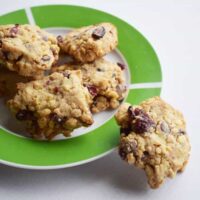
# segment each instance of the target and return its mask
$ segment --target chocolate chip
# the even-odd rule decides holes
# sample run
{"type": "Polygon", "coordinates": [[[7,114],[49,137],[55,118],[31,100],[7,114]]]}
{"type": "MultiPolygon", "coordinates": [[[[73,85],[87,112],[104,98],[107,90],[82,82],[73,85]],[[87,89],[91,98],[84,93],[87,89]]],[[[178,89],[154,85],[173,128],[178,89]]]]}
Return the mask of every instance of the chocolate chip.
{"type": "Polygon", "coordinates": [[[168,124],[164,121],[160,124],[160,126],[161,130],[166,133],[170,133],[171,131],[168,124]]]}
{"type": "Polygon", "coordinates": [[[120,70],[124,70],[126,66],[124,64],[117,62],[117,65],[122,69],[120,70]]]}
{"type": "Polygon", "coordinates": [[[187,132],[181,129],[179,130],[179,134],[181,134],[185,135],[186,133],[187,132]]]}
{"type": "Polygon", "coordinates": [[[101,72],[102,70],[99,68],[97,68],[97,71],[101,72]]]}
{"type": "Polygon", "coordinates": [[[148,151],[144,151],[141,159],[142,161],[146,162],[150,155],[148,151]]]}
{"type": "Polygon", "coordinates": [[[103,36],[104,36],[106,32],[104,27],[102,26],[97,28],[93,31],[92,36],[93,38],[97,40],[101,38],[103,38],[103,36]]]}
{"type": "Polygon", "coordinates": [[[42,58],[43,61],[49,61],[51,59],[50,56],[46,55],[45,54],[42,58]]]}
{"type": "Polygon", "coordinates": [[[135,141],[122,141],[119,147],[119,154],[122,159],[125,160],[128,154],[131,153],[135,154],[137,149],[137,145],[135,141]]]}
{"type": "Polygon", "coordinates": [[[70,78],[70,74],[67,72],[63,72],[63,76],[69,78],[70,78]]]}
{"type": "Polygon", "coordinates": [[[2,48],[3,44],[1,40],[0,41],[0,48],[2,48]]]}
{"type": "Polygon", "coordinates": [[[16,115],[16,118],[21,121],[24,120],[33,120],[34,118],[33,112],[28,110],[19,110],[16,115]]]}
{"type": "Polygon", "coordinates": [[[50,119],[55,122],[59,124],[62,124],[65,120],[65,119],[59,116],[57,115],[59,114],[53,113],[51,114],[50,115],[50,119]]]}
{"type": "Polygon", "coordinates": [[[57,36],[57,41],[60,43],[64,42],[63,41],[63,37],[60,35],[57,36]]]}
{"type": "Polygon", "coordinates": [[[96,96],[98,92],[97,88],[93,85],[86,85],[86,86],[88,90],[92,96],[96,96]]]}
{"type": "Polygon", "coordinates": [[[15,37],[18,32],[19,28],[18,30],[19,24],[15,24],[15,26],[10,29],[10,35],[11,37],[15,37]]]}

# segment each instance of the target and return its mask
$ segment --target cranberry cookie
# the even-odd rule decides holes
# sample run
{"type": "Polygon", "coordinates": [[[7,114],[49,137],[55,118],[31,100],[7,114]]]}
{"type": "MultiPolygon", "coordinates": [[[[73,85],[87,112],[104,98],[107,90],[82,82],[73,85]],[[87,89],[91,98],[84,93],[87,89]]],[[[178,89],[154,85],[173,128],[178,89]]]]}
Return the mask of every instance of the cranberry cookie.
{"type": "Polygon", "coordinates": [[[58,59],[59,47],[58,47],[56,38],[52,35],[40,29],[39,27],[30,25],[21,25],[15,24],[17,25],[0,25],[0,62],[8,68],[9,70],[18,72],[20,75],[27,76],[32,76],[32,77],[40,75],[46,70],[49,70],[54,62],[58,59]]]}
{"type": "Polygon", "coordinates": [[[92,115],[89,109],[89,105],[91,102],[90,95],[87,89],[82,86],[81,79],[81,74],[79,70],[75,71],[65,71],[61,73],[56,72],[40,80],[33,81],[28,83],[18,83],[18,92],[14,98],[8,101],[8,105],[13,113],[15,114],[17,119],[21,121],[26,121],[28,126],[28,130],[32,136],[38,138],[43,136],[49,139],[60,133],[67,136],[75,129],[82,126],[90,126],[93,122],[92,115]]]}
{"type": "Polygon", "coordinates": [[[72,56],[78,61],[82,62],[83,63],[92,62],[98,58],[102,57],[106,54],[115,49],[118,43],[118,41],[117,30],[115,26],[109,23],[100,23],[102,24],[93,25],[74,30],[70,32],[63,38],[61,37],[63,36],[58,36],[58,41],[60,46],[62,50],[72,56]]]}
{"type": "Polygon", "coordinates": [[[122,159],[126,161],[130,164],[145,170],[148,180],[149,185],[153,188],[158,188],[162,184],[166,177],[174,177],[179,172],[183,170],[189,158],[190,146],[189,140],[186,131],[185,122],[182,114],[173,108],[158,97],[154,97],[141,103],[139,106],[132,106],[128,104],[123,104],[116,115],[116,119],[121,128],[121,136],[119,148],[119,153],[122,159]]]}
{"type": "Polygon", "coordinates": [[[67,69],[74,70],[80,69],[82,73],[83,79],[83,83],[88,89],[93,99],[93,104],[92,102],[91,109],[93,113],[95,113],[108,109],[113,109],[117,108],[122,100],[123,100],[126,93],[126,88],[125,84],[122,64],[116,64],[108,61],[104,59],[99,59],[95,61],[96,62],[85,64],[68,64],[57,67],[53,67],[52,70],[55,71],[63,71],[67,69]]]}

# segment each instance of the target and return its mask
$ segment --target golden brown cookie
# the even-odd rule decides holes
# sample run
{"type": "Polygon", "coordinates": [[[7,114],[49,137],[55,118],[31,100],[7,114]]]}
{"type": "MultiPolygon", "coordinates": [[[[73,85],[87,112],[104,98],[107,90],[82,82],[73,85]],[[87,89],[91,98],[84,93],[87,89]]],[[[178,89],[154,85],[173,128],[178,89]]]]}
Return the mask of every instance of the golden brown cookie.
{"type": "Polygon", "coordinates": [[[23,122],[26,122],[29,131],[34,137],[38,137],[43,136],[49,139],[53,138],[54,136],[61,133],[67,136],[75,129],[82,126],[90,126],[93,122],[92,115],[89,109],[89,105],[91,102],[90,95],[87,89],[82,86],[81,74],[79,70],[75,71],[65,71],[61,73],[56,72],[40,80],[33,81],[28,83],[18,83],[18,92],[14,98],[8,101],[8,105],[13,113],[14,113],[17,119],[23,122]]]}
{"type": "Polygon", "coordinates": [[[0,25],[0,60],[1,64],[5,65],[9,70],[18,72],[21,75],[34,77],[43,74],[45,70],[49,70],[53,64],[58,58],[59,49],[56,38],[52,35],[42,30],[38,26],[28,25],[21,25],[15,24],[17,25],[0,25]]]}
{"type": "Polygon", "coordinates": [[[104,59],[99,59],[95,61],[96,62],[85,64],[68,64],[57,67],[53,67],[52,70],[55,71],[63,71],[67,69],[73,70],[77,70],[77,69],[81,70],[83,78],[83,83],[85,87],[87,87],[92,96],[93,100],[91,107],[92,112],[96,113],[107,109],[116,109],[124,98],[126,94],[126,89],[123,71],[124,68],[123,68],[116,63],[113,63],[104,59]]]}
{"type": "Polygon", "coordinates": [[[130,164],[145,170],[148,180],[149,185],[153,188],[158,188],[164,181],[168,177],[173,178],[178,172],[183,170],[189,158],[190,146],[189,140],[186,131],[185,122],[182,114],[158,97],[154,97],[141,103],[139,106],[132,106],[129,104],[122,105],[116,115],[116,119],[121,128],[121,136],[119,148],[119,154],[123,160],[127,161],[130,164]]]}
{"type": "Polygon", "coordinates": [[[83,63],[92,62],[99,58],[103,57],[103,56],[111,51],[117,47],[118,41],[117,30],[115,26],[110,23],[100,23],[102,24],[93,25],[73,30],[63,37],[59,36],[58,39],[59,44],[62,50],[75,58],[75,60],[79,61],[83,63]]]}

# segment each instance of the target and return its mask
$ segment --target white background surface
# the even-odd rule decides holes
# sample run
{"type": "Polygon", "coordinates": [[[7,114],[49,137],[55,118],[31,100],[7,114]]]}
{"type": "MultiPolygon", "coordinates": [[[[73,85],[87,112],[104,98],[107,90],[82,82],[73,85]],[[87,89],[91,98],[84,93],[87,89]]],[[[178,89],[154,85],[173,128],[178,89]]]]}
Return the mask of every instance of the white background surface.
{"type": "Polygon", "coordinates": [[[161,96],[171,104],[183,111],[187,121],[188,129],[192,146],[191,158],[185,172],[172,180],[168,180],[159,190],[152,190],[148,188],[145,177],[142,171],[133,168],[127,165],[119,159],[116,153],[113,153],[108,156],[101,159],[85,165],[66,169],[51,171],[36,171],[17,169],[0,165],[0,200],[66,200],[93,199],[98,200],[103,199],[107,200],[130,199],[146,200],[151,199],[173,200],[178,198],[182,200],[188,199],[193,200],[199,199],[200,183],[200,93],[199,85],[200,77],[200,1],[190,0],[175,1],[169,0],[162,1],[156,0],[147,1],[121,0],[59,0],[55,1],[47,0],[30,0],[26,1],[18,0],[0,0],[0,14],[31,5],[58,3],[81,5],[92,7],[111,13],[123,19],[131,24],[141,32],[151,43],[155,49],[159,57],[163,71],[163,88],[161,96]]]}

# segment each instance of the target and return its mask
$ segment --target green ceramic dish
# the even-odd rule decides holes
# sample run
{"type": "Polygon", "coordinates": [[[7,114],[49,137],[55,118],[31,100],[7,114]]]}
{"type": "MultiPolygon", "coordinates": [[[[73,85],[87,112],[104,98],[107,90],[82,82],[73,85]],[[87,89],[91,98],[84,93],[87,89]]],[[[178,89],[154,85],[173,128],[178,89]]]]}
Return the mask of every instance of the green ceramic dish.
{"type": "MultiPolygon", "coordinates": [[[[134,28],[122,20],[104,12],[89,8],[67,5],[47,5],[23,9],[1,16],[0,17],[0,24],[19,23],[19,24],[34,23],[38,25],[42,28],[50,28],[69,27],[74,28],[106,21],[114,24],[118,28],[119,36],[119,43],[118,50],[120,51],[129,66],[130,84],[129,94],[126,100],[131,103],[136,104],[147,98],[157,95],[160,95],[161,89],[161,68],[157,57],[152,47],[146,39],[134,28]]],[[[16,135],[4,128],[0,128],[0,162],[9,165],[26,168],[37,169],[51,169],[67,167],[78,165],[94,160],[105,155],[115,149],[118,143],[119,137],[119,130],[113,118],[111,118],[99,127],[82,135],[72,138],[47,142],[49,141],[38,141],[16,135]]]]}

